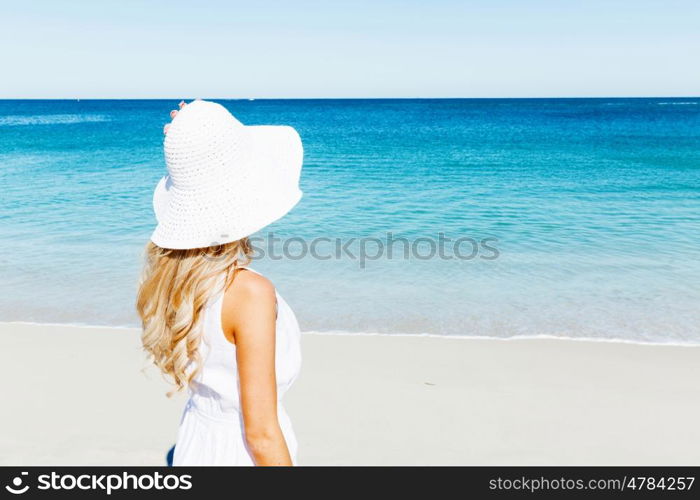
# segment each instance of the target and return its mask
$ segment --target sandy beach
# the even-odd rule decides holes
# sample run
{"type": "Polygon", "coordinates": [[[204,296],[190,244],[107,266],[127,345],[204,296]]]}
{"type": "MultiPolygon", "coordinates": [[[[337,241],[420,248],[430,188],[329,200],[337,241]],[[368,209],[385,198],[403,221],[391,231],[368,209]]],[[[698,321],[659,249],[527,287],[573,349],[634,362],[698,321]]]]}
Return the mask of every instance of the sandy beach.
{"type": "MultiPolygon", "coordinates": [[[[304,364],[301,376],[284,401],[298,433],[301,465],[355,464],[360,465],[456,464],[473,465],[615,465],[700,464],[700,347],[671,346],[547,339],[500,340],[304,334],[304,364]]],[[[138,329],[129,329],[0,323],[1,372],[6,403],[0,418],[0,462],[5,465],[160,465],[173,442],[184,398],[166,399],[167,386],[153,369],[147,367],[140,349],[138,329]]]]}

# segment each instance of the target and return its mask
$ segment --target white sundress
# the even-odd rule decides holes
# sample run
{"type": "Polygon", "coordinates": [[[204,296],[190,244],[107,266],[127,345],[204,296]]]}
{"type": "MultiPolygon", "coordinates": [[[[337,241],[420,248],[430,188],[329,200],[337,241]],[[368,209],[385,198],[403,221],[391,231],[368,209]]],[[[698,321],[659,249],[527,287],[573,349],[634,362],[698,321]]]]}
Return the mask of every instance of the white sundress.
{"type": "MultiPolygon", "coordinates": [[[[221,324],[221,315],[223,296],[222,292],[210,300],[203,315],[203,335],[200,347],[202,369],[188,391],[190,396],[186,404],[179,428],[173,459],[173,466],[212,465],[255,465],[246,445],[240,404],[236,347],[226,339],[221,324]]],[[[277,303],[275,367],[276,371],[279,422],[294,464],[296,464],[297,443],[290,420],[281,403],[281,399],[297,377],[301,367],[300,330],[294,313],[281,296],[276,293],[277,303]]]]}

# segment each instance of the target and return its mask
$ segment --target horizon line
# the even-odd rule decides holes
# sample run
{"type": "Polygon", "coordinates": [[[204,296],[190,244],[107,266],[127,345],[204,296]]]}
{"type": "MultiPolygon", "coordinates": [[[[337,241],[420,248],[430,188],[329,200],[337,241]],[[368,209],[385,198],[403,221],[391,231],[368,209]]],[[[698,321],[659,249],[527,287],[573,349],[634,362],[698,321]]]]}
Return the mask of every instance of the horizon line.
{"type": "Polygon", "coordinates": [[[215,100],[234,100],[245,101],[268,100],[484,100],[507,99],[622,99],[699,99],[700,95],[665,95],[631,96],[616,95],[606,96],[522,96],[452,97],[213,97],[209,96],[201,98],[181,97],[0,97],[0,101],[28,101],[33,100],[78,101],[83,100],[87,101],[112,100],[130,100],[134,101],[143,100],[194,100],[198,99],[215,100]]]}

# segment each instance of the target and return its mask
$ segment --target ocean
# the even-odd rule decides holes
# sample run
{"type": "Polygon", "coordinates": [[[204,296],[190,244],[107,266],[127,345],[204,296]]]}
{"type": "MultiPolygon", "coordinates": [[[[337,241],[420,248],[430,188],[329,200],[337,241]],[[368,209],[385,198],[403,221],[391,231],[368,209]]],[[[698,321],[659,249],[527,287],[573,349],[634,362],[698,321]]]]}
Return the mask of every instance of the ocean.
{"type": "MultiPolygon", "coordinates": [[[[670,343],[700,343],[700,98],[613,99],[218,100],[245,124],[288,124],[299,130],[306,152],[301,184],[305,197],[292,212],[259,235],[264,253],[253,266],[270,277],[293,308],[304,331],[497,337],[548,336],[670,343]],[[265,244],[274,241],[273,256],[265,244]]],[[[0,241],[0,320],[121,326],[138,324],[134,303],[143,248],[155,224],[151,206],[152,189],[165,172],[161,131],[176,100],[22,101],[0,101],[0,241]]]]}

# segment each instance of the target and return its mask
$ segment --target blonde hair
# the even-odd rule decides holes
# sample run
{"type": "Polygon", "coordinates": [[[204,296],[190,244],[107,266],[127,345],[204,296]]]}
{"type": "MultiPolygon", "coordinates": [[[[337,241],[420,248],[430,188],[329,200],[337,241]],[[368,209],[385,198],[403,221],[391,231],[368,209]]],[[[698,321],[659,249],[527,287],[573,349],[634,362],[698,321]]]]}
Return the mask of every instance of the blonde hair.
{"type": "Polygon", "coordinates": [[[175,389],[169,396],[188,386],[199,372],[201,361],[198,350],[202,335],[201,326],[202,313],[210,297],[216,292],[225,290],[232,283],[235,267],[249,263],[252,249],[248,239],[244,238],[234,242],[206,248],[177,250],[161,248],[150,241],[147,245],[144,269],[137,299],[136,307],[142,322],[142,344],[149,357],[162,373],[174,383],[175,389]]]}

